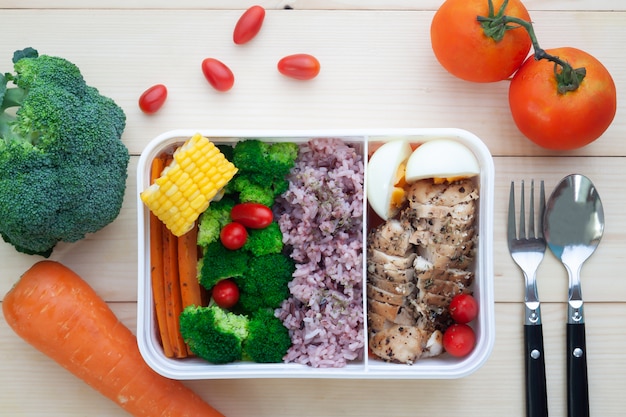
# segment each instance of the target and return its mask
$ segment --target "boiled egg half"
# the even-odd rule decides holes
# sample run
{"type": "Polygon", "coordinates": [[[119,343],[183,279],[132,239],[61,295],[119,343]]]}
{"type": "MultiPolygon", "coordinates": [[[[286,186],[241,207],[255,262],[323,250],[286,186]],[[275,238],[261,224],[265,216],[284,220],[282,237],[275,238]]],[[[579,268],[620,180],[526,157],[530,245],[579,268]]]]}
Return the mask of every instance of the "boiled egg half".
{"type": "Polygon", "coordinates": [[[408,160],[406,166],[405,178],[407,183],[411,183],[418,180],[428,178],[434,178],[436,182],[447,181],[453,181],[457,179],[473,177],[480,173],[480,167],[477,159],[472,151],[460,142],[450,139],[434,139],[426,142],[422,144],[413,151],[408,160]]]}
{"type": "Polygon", "coordinates": [[[410,144],[406,139],[395,139],[385,143],[381,146],[373,153],[368,162],[367,179],[367,196],[369,204],[376,214],[384,220],[388,220],[396,215],[406,199],[404,187],[405,183],[405,173],[407,161],[412,151],[410,144]]]}

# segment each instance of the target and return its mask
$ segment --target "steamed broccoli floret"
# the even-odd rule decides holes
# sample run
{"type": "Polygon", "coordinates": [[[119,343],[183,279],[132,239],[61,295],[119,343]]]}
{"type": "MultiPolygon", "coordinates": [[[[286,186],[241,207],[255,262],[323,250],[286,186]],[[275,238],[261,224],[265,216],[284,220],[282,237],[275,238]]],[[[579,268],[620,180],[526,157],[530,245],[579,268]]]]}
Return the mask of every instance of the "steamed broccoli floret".
{"type": "Polygon", "coordinates": [[[208,208],[200,217],[199,221],[197,241],[198,245],[205,247],[214,242],[218,241],[221,229],[227,224],[231,222],[230,212],[235,204],[233,200],[227,197],[223,197],[220,201],[212,201],[208,208]]]}
{"type": "Polygon", "coordinates": [[[203,255],[200,264],[200,272],[199,281],[202,286],[207,289],[211,289],[219,280],[230,278],[243,276],[247,271],[250,258],[250,253],[244,250],[230,250],[226,248],[219,241],[210,244],[204,248],[203,255]]]}
{"type": "Polygon", "coordinates": [[[243,247],[243,249],[250,251],[254,256],[258,256],[281,253],[283,246],[283,236],[278,223],[274,221],[264,228],[260,229],[248,229],[248,237],[243,247]]]}
{"type": "Polygon", "coordinates": [[[258,363],[277,363],[282,362],[283,358],[292,344],[288,329],[283,325],[282,321],[275,316],[272,309],[261,309],[252,314],[248,326],[248,336],[243,345],[244,356],[258,363]]]}
{"type": "Polygon", "coordinates": [[[221,364],[241,360],[243,356],[242,344],[248,336],[248,329],[249,321],[247,317],[224,310],[214,305],[209,307],[190,306],[186,307],[179,317],[180,331],[183,338],[194,354],[212,363],[221,364]]]}
{"type": "Polygon", "coordinates": [[[289,256],[282,254],[271,254],[262,256],[250,258],[247,269],[241,277],[234,278],[240,290],[239,306],[244,312],[251,313],[263,308],[277,308],[289,295],[288,283],[292,280],[292,275],[295,269],[295,265],[293,261],[289,256]]]}
{"type": "Polygon", "coordinates": [[[99,94],[98,90],[86,84],[78,68],[66,59],[44,55],[39,56],[33,48],[27,48],[14,54],[15,73],[0,75],[0,235],[20,252],[49,256],[58,241],[75,242],[111,223],[119,215],[125,190],[129,157],[128,148],[120,141],[125,125],[125,113],[112,100],[99,94]]]}

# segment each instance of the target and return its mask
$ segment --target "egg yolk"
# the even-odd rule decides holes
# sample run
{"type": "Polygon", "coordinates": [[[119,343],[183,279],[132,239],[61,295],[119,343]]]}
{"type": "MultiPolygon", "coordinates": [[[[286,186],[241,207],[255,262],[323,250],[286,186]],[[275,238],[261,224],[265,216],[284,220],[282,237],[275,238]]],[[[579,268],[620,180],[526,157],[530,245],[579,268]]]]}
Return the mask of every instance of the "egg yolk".
{"type": "Polygon", "coordinates": [[[391,193],[390,200],[390,207],[397,208],[401,208],[405,201],[405,188],[407,184],[405,178],[406,166],[406,162],[399,165],[394,178],[394,186],[391,193]]]}

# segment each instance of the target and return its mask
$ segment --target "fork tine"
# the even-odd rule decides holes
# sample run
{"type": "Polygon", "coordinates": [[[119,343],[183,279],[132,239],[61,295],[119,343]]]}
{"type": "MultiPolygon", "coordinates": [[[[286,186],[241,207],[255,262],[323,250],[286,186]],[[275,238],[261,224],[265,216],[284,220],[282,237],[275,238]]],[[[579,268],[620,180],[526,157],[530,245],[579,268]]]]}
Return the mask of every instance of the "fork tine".
{"type": "Polygon", "coordinates": [[[516,223],[515,216],[515,212],[514,181],[511,182],[510,191],[508,215],[507,235],[509,243],[517,238],[516,223]]]}
{"type": "Polygon", "coordinates": [[[526,237],[525,212],[525,203],[524,192],[525,194],[524,187],[524,180],[522,180],[521,183],[520,207],[520,211],[519,232],[519,239],[525,239],[526,237]]]}
{"type": "Polygon", "coordinates": [[[529,214],[528,237],[532,239],[533,238],[535,238],[535,212],[534,208],[535,204],[534,203],[534,180],[531,180],[530,195],[530,205],[529,214]]]}
{"type": "Polygon", "coordinates": [[[545,181],[541,180],[540,185],[540,192],[539,197],[540,201],[538,223],[537,237],[539,238],[543,238],[543,219],[545,211],[545,195],[544,182],[545,181]]]}

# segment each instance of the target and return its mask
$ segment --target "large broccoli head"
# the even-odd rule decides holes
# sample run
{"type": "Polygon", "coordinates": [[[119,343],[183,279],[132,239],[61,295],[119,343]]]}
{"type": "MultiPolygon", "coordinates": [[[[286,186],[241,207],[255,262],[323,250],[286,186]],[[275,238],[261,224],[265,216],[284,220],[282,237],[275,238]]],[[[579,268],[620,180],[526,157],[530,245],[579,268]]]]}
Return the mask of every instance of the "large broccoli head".
{"type": "Polygon", "coordinates": [[[114,101],[101,95],[98,90],[86,84],[78,68],[63,58],[40,55],[34,50],[28,49],[16,52],[14,59],[15,73],[2,76],[0,81],[0,233],[4,240],[15,246],[18,251],[48,256],[58,241],[73,242],[84,238],[86,234],[96,232],[113,221],[120,212],[126,184],[129,151],[120,139],[125,126],[125,113],[114,101]]]}

